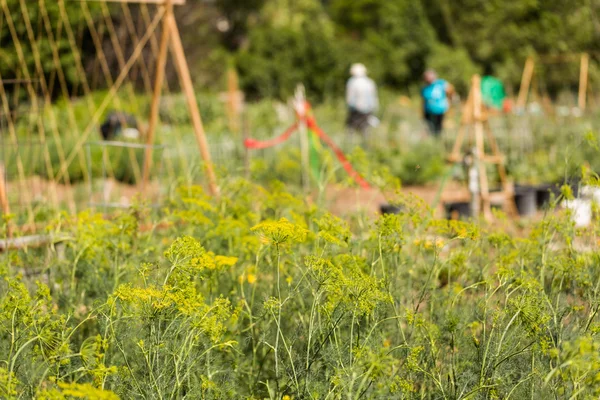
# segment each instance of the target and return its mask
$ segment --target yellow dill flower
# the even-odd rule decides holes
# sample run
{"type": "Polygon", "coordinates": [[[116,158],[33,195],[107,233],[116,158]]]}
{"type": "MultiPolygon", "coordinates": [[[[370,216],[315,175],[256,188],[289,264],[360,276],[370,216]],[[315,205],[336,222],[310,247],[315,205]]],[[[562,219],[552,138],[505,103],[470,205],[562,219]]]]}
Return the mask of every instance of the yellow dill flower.
{"type": "Polygon", "coordinates": [[[218,255],[215,258],[216,264],[219,268],[228,267],[230,267],[234,265],[238,261],[237,257],[224,256],[218,255]]]}
{"type": "Polygon", "coordinates": [[[259,224],[252,228],[252,231],[259,233],[262,238],[266,238],[268,243],[279,245],[289,242],[303,242],[306,238],[308,231],[304,228],[289,222],[286,218],[282,218],[278,221],[266,221],[259,224]]]}
{"type": "Polygon", "coordinates": [[[286,282],[289,284],[287,285],[291,285],[293,281],[293,278],[290,276],[289,275],[286,279],[286,282]]]}
{"type": "Polygon", "coordinates": [[[292,397],[288,395],[284,395],[282,398],[282,400],[292,400],[292,397]]]}
{"type": "Polygon", "coordinates": [[[77,398],[86,398],[102,400],[119,400],[119,398],[114,392],[93,387],[91,384],[87,383],[83,384],[75,383],[67,383],[59,382],[58,385],[62,392],[62,396],[60,398],[72,397],[77,398]]]}

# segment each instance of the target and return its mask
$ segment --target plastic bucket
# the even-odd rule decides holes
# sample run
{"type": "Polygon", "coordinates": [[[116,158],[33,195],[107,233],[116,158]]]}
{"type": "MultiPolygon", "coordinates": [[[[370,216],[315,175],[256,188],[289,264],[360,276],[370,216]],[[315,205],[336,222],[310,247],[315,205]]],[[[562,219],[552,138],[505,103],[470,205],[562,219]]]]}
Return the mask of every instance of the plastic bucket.
{"type": "Polygon", "coordinates": [[[382,215],[385,214],[398,214],[402,212],[403,208],[402,206],[396,205],[387,204],[383,204],[381,205],[380,206],[380,211],[382,215]]]}
{"type": "Polygon", "coordinates": [[[591,200],[596,204],[600,204],[600,187],[594,186],[583,186],[580,190],[580,196],[583,198],[591,200]]]}
{"type": "Polygon", "coordinates": [[[445,207],[447,219],[465,219],[471,217],[471,207],[470,202],[455,202],[451,203],[445,203],[445,207]]]}
{"type": "Polygon", "coordinates": [[[576,227],[583,227],[587,226],[591,223],[592,215],[592,204],[591,200],[585,199],[572,199],[574,200],[563,201],[562,205],[566,208],[572,210],[572,219],[576,227]]]}
{"type": "Polygon", "coordinates": [[[535,188],[531,186],[516,186],[515,189],[514,198],[515,202],[519,215],[524,216],[530,216],[536,213],[537,209],[537,192],[535,188]]]}

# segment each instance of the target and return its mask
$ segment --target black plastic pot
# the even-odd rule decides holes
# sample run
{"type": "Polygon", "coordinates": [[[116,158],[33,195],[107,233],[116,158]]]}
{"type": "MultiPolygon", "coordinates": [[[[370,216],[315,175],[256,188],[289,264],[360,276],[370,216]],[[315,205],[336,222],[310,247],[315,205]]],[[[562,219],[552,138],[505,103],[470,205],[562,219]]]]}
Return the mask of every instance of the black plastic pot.
{"type": "Polygon", "coordinates": [[[550,206],[550,203],[553,193],[555,198],[556,195],[552,189],[554,185],[550,184],[541,184],[536,186],[535,185],[536,197],[536,206],[540,209],[545,209],[550,206]]]}
{"type": "Polygon", "coordinates": [[[447,219],[464,219],[472,217],[470,202],[454,202],[452,203],[445,203],[445,207],[447,219]]]}
{"type": "Polygon", "coordinates": [[[520,216],[530,216],[536,213],[537,209],[537,191],[535,186],[516,186],[515,191],[514,198],[517,209],[520,216]]]}
{"type": "Polygon", "coordinates": [[[383,205],[380,205],[380,210],[381,214],[398,214],[403,211],[403,207],[398,205],[385,204],[381,204],[383,205]]]}

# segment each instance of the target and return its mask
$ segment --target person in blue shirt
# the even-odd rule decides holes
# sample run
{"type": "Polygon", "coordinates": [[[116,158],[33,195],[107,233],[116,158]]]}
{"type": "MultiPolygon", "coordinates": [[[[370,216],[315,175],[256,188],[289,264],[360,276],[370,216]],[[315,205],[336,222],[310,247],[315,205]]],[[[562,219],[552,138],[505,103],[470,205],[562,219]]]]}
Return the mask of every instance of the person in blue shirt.
{"type": "Polygon", "coordinates": [[[424,118],[432,135],[437,137],[441,134],[443,127],[443,123],[444,117],[450,106],[449,98],[454,92],[453,86],[444,80],[438,78],[435,70],[429,69],[424,74],[425,85],[420,92],[423,99],[423,108],[424,118]]]}

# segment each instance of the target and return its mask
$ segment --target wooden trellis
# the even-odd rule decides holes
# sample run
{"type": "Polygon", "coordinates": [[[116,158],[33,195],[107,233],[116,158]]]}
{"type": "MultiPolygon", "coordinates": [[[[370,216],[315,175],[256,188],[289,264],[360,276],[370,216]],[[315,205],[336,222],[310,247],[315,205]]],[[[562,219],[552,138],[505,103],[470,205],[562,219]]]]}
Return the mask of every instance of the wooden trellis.
{"type": "Polygon", "coordinates": [[[514,201],[514,187],[508,180],[504,164],[505,158],[501,152],[494,135],[488,123],[489,112],[483,105],[481,89],[481,79],[479,75],[473,75],[471,83],[471,88],[463,110],[460,128],[451,153],[448,158],[449,162],[457,163],[463,161],[463,147],[465,140],[473,151],[473,156],[478,172],[478,204],[475,208],[481,210],[486,221],[492,219],[490,190],[487,172],[487,165],[494,165],[497,169],[502,189],[498,194],[502,199],[504,208],[510,215],[516,215],[516,207],[514,201]],[[490,149],[492,154],[486,154],[486,137],[490,149]]]}
{"type": "MultiPolygon", "coordinates": [[[[165,93],[175,94],[164,77],[167,63],[172,62],[176,70],[179,84],[189,110],[191,125],[204,165],[209,190],[214,195],[218,195],[218,188],[207,141],[191,77],[174,12],[174,7],[185,4],[184,0],[19,0],[18,10],[10,9],[7,0],[0,0],[0,19],[9,35],[17,64],[16,78],[24,81],[20,87],[27,95],[27,103],[31,113],[37,115],[27,132],[27,139],[35,138],[44,148],[42,157],[49,183],[47,196],[53,204],[56,200],[56,183],[61,182],[70,188],[72,179],[68,169],[78,162],[86,172],[84,146],[97,129],[103,117],[110,108],[120,109],[125,105],[137,104],[136,96],[141,92],[135,89],[137,83],[151,98],[149,111],[135,109],[142,117],[147,112],[147,127],[142,134],[145,144],[143,165],[139,165],[135,155],[130,154],[131,165],[142,193],[150,178],[152,166],[152,149],[159,126],[161,99],[165,93]],[[93,46],[94,60],[91,66],[85,63],[82,55],[84,35],[86,31],[87,47],[93,46]],[[65,51],[71,53],[73,62],[67,72],[60,58],[65,51]],[[63,114],[58,115],[52,104],[56,98],[61,98],[66,104],[63,114]],[[55,145],[59,163],[53,162],[47,146],[51,142],[55,145]],[[76,6],[81,17],[76,21],[70,20],[69,10],[76,6]],[[58,7],[58,15],[50,15],[48,6],[50,2],[58,7]],[[69,85],[67,73],[76,75],[76,85],[69,85]],[[31,50],[33,62],[26,60],[24,46],[31,50]],[[93,92],[99,88],[107,90],[101,99],[93,92]],[[26,35],[17,31],[21,25],[25,25],[26,35]],[[81,116],[82,108],[87,116],[83,122],[81,116]],[[35,79],[40,83],[37,88],[31,83],[35,79]],[[119,25],[115,20],[116,12],[121,20],[119,25]],[[47,72],[48,64],[52,65],[52,74],[47,72]]],[[[5,143],[17,144],[24,138],[20,123],[13,115],[15,106],[5,82],[6,78],[0,74],[0,112],[6,116],[5,143]]],[[[0,187],[0,205],[4,214],[10,211],[6,191],[18,190],[18,184],[9,186],[2,180],[0,187]]],[[[27,179],[23,158],[17,155],[13,166],[19,183],[27,179]]],[[[187,147],[181,143],[182,137],[174,136],[178,151],[187,147]]],[[[186,154],[182,153],[176,158],[183,164],[188,163],[186,154]]],[[[73,194],[70,190],[68,202],[75,209],[73,194]]],[[[33,221],[34,212],[29,206],[29,220],[33,221]]],[[[83,176],[84,180],[91,180],[92,176],[83,176]]],[[[171,166],[170,170],[175,174],[176,167],[171,166]]],[[[6,166],[0,164],[0,173],[6,166]]]]}

